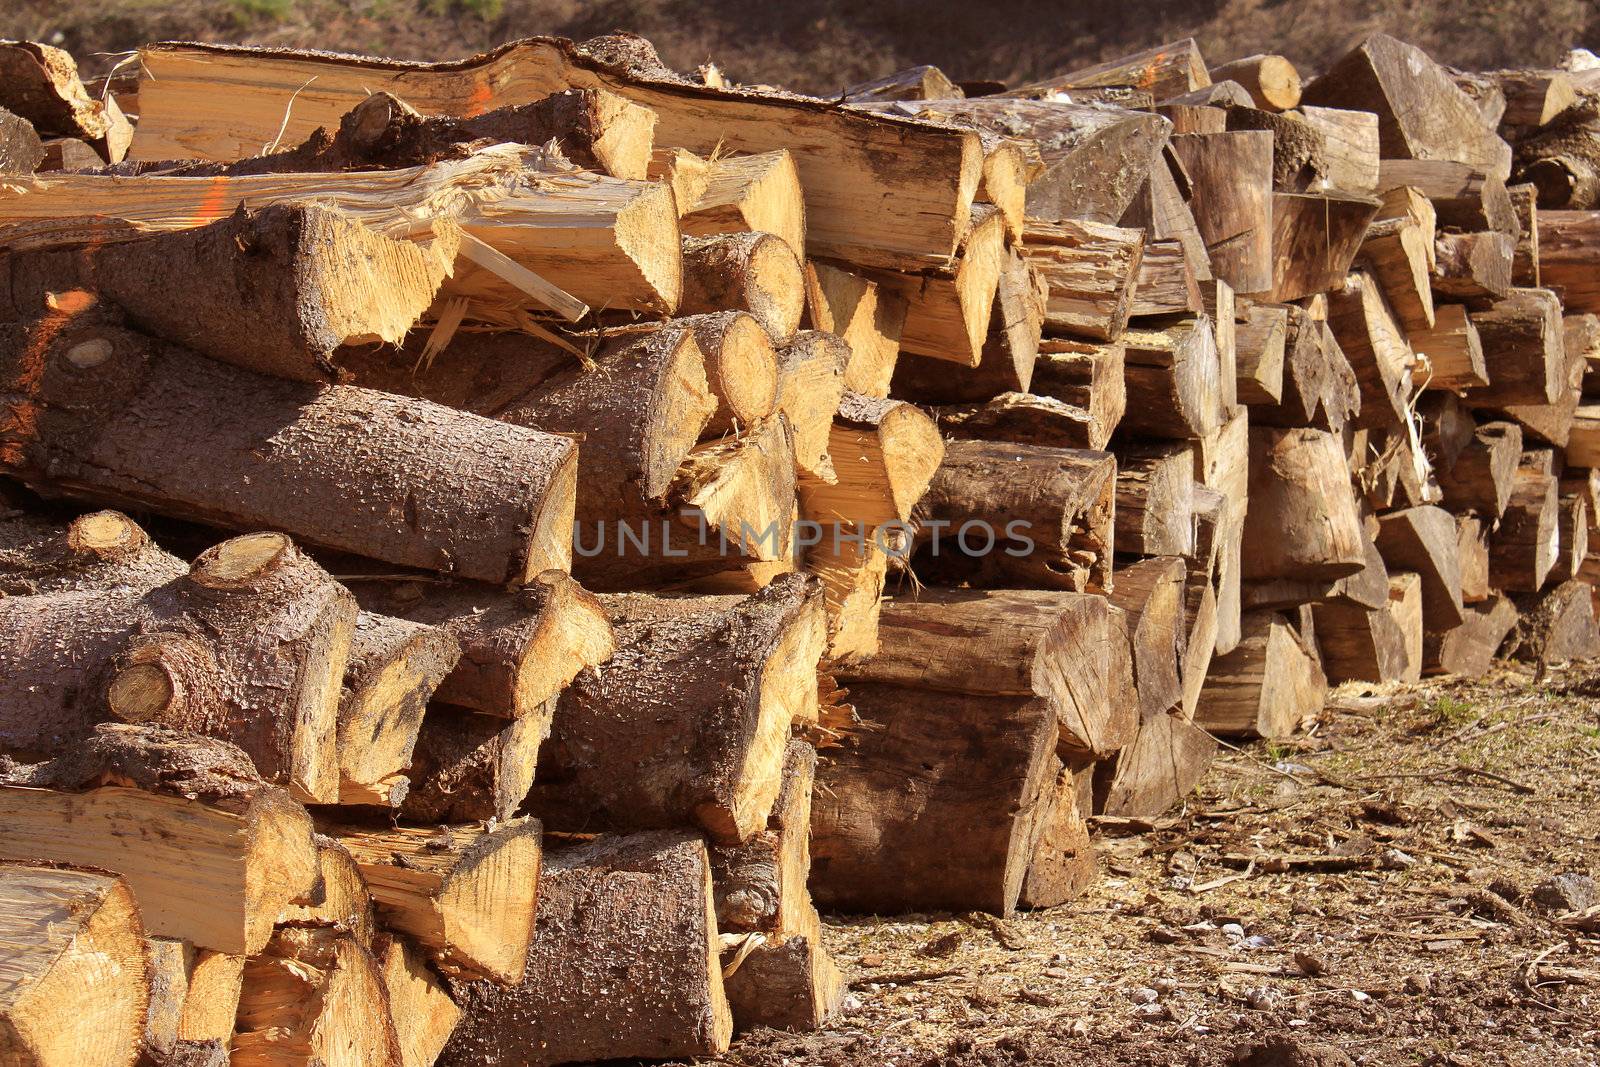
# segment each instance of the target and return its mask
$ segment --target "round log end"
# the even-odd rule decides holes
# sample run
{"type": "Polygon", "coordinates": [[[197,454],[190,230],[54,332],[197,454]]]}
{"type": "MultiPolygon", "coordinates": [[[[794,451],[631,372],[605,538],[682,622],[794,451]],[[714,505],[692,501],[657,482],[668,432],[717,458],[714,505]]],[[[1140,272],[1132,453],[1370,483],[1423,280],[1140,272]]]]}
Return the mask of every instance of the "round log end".
{"type": "Polygon", "coordinates": [[[191,579],[206,587],[217,589],[232,589],[249,587],[276,569],[283,561],[292,548],[292,542],[284,535],[276,533],[256,533],[233,538],[208,550],[197,559],[191,569],[191,579]]]}
{"type": "Polygon", "coordinates": [[[64,354],[66,361],[78,369],[91,369],[105,363],[115,353],[115,347],[112,341],[104,337],[92,337],[76,343],[67,348],[64,354]]]}
{"type": "Polygon", "coordinates": [[[114,559],[129,555],[148,543],[148,537],[140,527],[124,514],[108,510],[80,516],[72,521],[67,530],[67,544],[70,551],[80,556],[114,559]]]}
{"type": "Polygon", "coordinates": [[[1281,55],[1267,55],[1262,58],[1258,69],[1260,95],[1264,103],[1279,111],[1292,109],[1299,104],[1302,93],[1301,78],[1293,63],[1281,55]]]}
{"type": "Polygon", "coordinates": [[[178,692],[177,682],[164,663],[158,661],[136,663],[124,669],[115,676],[108,689],[108,699],[112,713],[118,720],[129,723],[141,723],[160,721],[177,700],[178,692]]]}
{"type": "Polygon", "coordinates": [[[747,424],[771,415],[776,406],[778,381],[776,357],[766,331],[752,315],[739,314],[727,324],[719,348],[713,349],[704,345],[712,373],[714,390],[734,417],[747,424]]]}

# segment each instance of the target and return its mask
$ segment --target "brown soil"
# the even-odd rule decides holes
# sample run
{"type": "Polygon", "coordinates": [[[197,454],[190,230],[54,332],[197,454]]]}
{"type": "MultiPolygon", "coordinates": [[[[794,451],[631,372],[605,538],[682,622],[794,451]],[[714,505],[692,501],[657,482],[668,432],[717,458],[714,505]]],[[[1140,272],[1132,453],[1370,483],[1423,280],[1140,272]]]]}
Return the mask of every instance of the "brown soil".
{"type": "Polygon", "coordinates": [[[1226,752],[1185,808],[1146,828],[1102,826],[1102,880],[1078,903],[1004,922],[980,916],[917,915],[883,919],[830,917],[827,937],[852,986],[846,1017],[828,1033],[802,1036],[762,1032],[746,1036],[721,1063],[746,1067],[877,1064],[922,1067],[1020,1065],[1249,1064],[1255,1067],[1331,1067],[1344,1064],[1524,1064],[1551,1067],[1600,1063],[1600,899],[1556,902],[1538,888],[1559,874],[1600,875],[1600,668],[1552,672],[1537,682],[1530,670],[1507,666],[1485,681],[1382,690],[1341,688],[1312,731],[1289,744],[1258,743],[1226,752]]]}

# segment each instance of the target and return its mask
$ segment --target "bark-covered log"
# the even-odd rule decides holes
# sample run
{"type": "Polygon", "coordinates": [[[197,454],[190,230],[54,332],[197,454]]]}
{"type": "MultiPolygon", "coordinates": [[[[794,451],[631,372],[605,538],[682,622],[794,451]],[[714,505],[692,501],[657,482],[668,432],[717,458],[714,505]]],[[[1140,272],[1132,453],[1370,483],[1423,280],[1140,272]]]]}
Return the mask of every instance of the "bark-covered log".
{"type": "Polygon", "coordinates": [[[1256,54],[1225,63],[1210,70],[1209,75],[1213,82],[1233,81],[1244,87],[1257,107],[1278,111],[1286,111],[1296,107],[1300,100],[1302,89],[1301,78],[1293,63],[1282,55],[1256,54]]]}
{"type": "Polygon", "coordinates": [[[752,597],[662,597],[639,594],[605,598],[617,629],[617,653],[604,665],[581,672],[561,698],[528,806],[553,829],[587,831],[597,827],[654,828],[694,823],[720,843],[742,842],[764,827],[780,785],[784,746],[791,722],[816,718],[817,664],[827,640],[819,585],[807,577],[786,574],[752,597]]]}
{"type": "Polygon", "coordinates": [[[783,783],[765,828],[740,846],[709,846],[719,932],[760,933],[774,937],[819,936],[820,925],[806,885],[810,870],[810,835],[812,792],[817,763],[816,750],[802,740],[789,741],[782,770],[783,783]]]}
{"type": "Polygon", "coordinates": [[[401,806],[401,816],[414,822],[431,825],[507,819],[522,805],[534,780],[540,750],[555,711],[553,699],[515,720],[438,703],[427,710],[407,774],[411,784],[401,806]]]}
{"type": "Polygon", "coordinates": [[[1187,38],[1156,46],[1128,56],[1056,74],[1011,91],[1016,95],[1030,96],[1041,95],[1061,89],[1103,86],[1135,86],[1148,91],[1158,101],[1180,96],[1209,85],[1212,81],[1194,38],[1187,38]]]}
{"type": "Polygon", "coordinates": [[[871,101],[959,99],[965,95],[959,86],[950,80],[937,66],[919,64],[873,80],[852,85],[840,91],[838,95],[844,102],[855,103],[871,101]]]}
{"type": "Polygon", "coordinates": [[[1125,646],[1121,614],[1098,595],[1035,590],[924,589],[918,596],[888,598],[880,615],[880,652],[868,661],[835,669],[853,694],[856,681],[981,696],[1034,697],[1057,718],[1061,751],[1091,758],[1109,754],[1125,743],[1133,728],[1133,709],[1128,697],[1132,684],[1131,666],[1125,646]],[[979,663],[963,657],[960,650],[976,645],[994,652],[979,663]]]}
{"type": "Polygon", "coordinates": [[[0,858],[67,863],[117,871],[134,891],[149,935],[175,937],[230,954],[252,954],[264,948],[285,905],[312,894],[319,874],[311,820],[285,791],[261,782],[243,752],[226,743],[158,728],[103,725],[87,741],[54,760],[35,765],[8,764],[0,778],[0,808],[7,830],[0,838],[0,858]]]}
{"type": "Polygon", "coordinates": [[[1090,583],[1105,585],[1110,575],[1116,486],[1115,459],[1106,453],[979,441],[952,441],[946,444],[945,457],[913,515],[923,553],[915,567],[924,578],[961,576],[971,584],[999,584],[1084,591],[1090,583]]]}
{"type": "Polygon", "coordinates": [[[822,907],[883,914],[910,911],[979,909],[1006,916],[1014,909],[1054,787],[1055,751],[1059,730],[1055,715],[1044,702],[1023,696],[979,696],[906,688],[871,681],[851,683],[851,700],[861,716],[885,728],[858,733],[847,746],[830,751],[830,761],[820,766],[812,821],[812,892],[822,907]]]}
{"type": "Polygon", "coordinates": [[[30,122],[42,135],[73,137],[91,143],[106,162],[115,164],[125,156],[133,134],[132,127],[113,98],[98,100],[91,96],[81,81],[73,58],[65,50],[30,41],[5,41],[0,48],[0,105],[30,122]]]}
{"type": "Polygon", "coordinates": [[[141,507],[236,528],[278,528],[312,541],[394,563],[444,570],[485,581],[521,584],[551,566],[565,571],[569,560],[576,445],[554,435],[510,429],[483,418],[369,390],[278,381],[223,365],[87,315],[60,310],[6,331],[0,343],[5,393],[13,414],[0,436],[0,457],[14,475],[46,491],[141,507]]]}
{"type": "Polygon", "coordinates": [[[51,295],[79,286],[120,307],[134,328],[219,360],[262,373],[309,383],[338,380],[336,350],[345,345],[400,342],[431,306],[456,257],[458,234],[452,222],[441,221],[427,245],[382,235],[334,210],[310,204],[284,203],[253,210],[243,207],[208,225],[108,244],[18,254],[4,264],[9,286],[2,306],[9,321],[24,321],[49,310],[51,295]],[[197,305],[214,309],[201,317],[192,313],[197,305]]]}
{"type": "Polygon", "coordinates": [[[769,233],[745,232],[683,239],[684,292],[678,311],[685,316],[720,311],[743,311],[752,315],[776,342],[789,338],[798,327],[804,309],[805,287],[800,259],[785,241],[769,233]]]}
{"type": "Polygon", "coordinates": [[[603,836],[549,854],[539,881],[537,922],[521,980],[507,987],[488,981],[451,981],[451,992],[464,1014],[438,1061],[440,1067],[528,1067],[595,1060],[715,1057],[727,1049],[733,1026],[723,986],[710,866],[704,843],[694,834],[664,831],[624,836],[603,836]]]}
{"type": "Polygon", "coordinates": [[[182,576],[189,568],[183,561],[155,544],[138,524],[118,511],[102,511],[79,515],[64,526],[51,519],[22,512],[0,517],[0,593],[12,596],[94,591],[121,587],[148,590],[182,576]]]}
{"type": "Polygon", "coordinates": [[[725,987],[737,1031],[743,1033],[760,1027],[797,1032],[822,1030],[842,1008],[845,989],[843,979],[817,934],[768,940],[741,957],[736,968],[724,976],[725,987]]]}

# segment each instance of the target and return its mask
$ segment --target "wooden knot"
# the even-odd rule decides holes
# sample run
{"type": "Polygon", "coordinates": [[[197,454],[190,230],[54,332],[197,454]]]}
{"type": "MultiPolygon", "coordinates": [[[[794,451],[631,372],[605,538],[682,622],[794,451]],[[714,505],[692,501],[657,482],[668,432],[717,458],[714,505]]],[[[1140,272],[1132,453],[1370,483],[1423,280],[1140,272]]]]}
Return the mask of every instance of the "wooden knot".
{"type": "Polygon", "coordinates": [[[266,577],[282,566],[293,547],[292,541],[284,534],[265,532],[236,537],[213,547],[196,559],[190,571],[191,580],[207,588],[221,590],[248,589],[256,586],[266,577]]]}
{"type": "Polygon", "coordinates": [[[138,525],[119,511],[106,510],[80,516],[72,521],[67,530],[66,539],[69,551],[78,556],[114,559],[128,557],[148,544],[148,537],[138,525]]]}
{"type": "Polygon", "coordinates": [[[112,715],[124,724],[163,723],[171,725],[183,721],[184,711],[200,697],[199,690],[215,675],[216,663],[210,648],[196,639],[180,634],[165,634],[146,638],[128,653],[108,686],[107,697],[112,715]]]}

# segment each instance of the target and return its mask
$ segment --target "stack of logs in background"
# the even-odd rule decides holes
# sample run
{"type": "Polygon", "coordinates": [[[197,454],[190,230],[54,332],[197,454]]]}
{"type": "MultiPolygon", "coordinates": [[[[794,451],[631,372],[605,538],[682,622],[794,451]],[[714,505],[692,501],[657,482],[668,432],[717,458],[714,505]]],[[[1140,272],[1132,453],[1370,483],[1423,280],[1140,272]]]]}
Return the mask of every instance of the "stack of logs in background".
{"type": "Polygon", "coordinates": [[[1598,653],[1588,539],[1600,515],[1600,377],[1600,71],[1450,71],[1396,39],[1376,35],[1313,80],[1271,55],[1208,69],[1191,40],[1008,91],[918,68],[821,100],[665,70],[646,41],[620,34],[583,43],[533,38],[466,62],[432,65],[199,45],[152,45],[117,77],[85,87],[65,53],[24,42],[0,44],[0,938],[4,1059],[36,1065],[503,1065],[715,1055],[739,1029],[824,1027],[842,1000],[817,913],[1042,908],[1083,893],[1096,873],[1090,819],[1138,821],[1182,801],[1225,738],[1284,737],[1318,712],[1330,683],[1483,674],[1498,653],[1549,663],[1598,653]]]}

